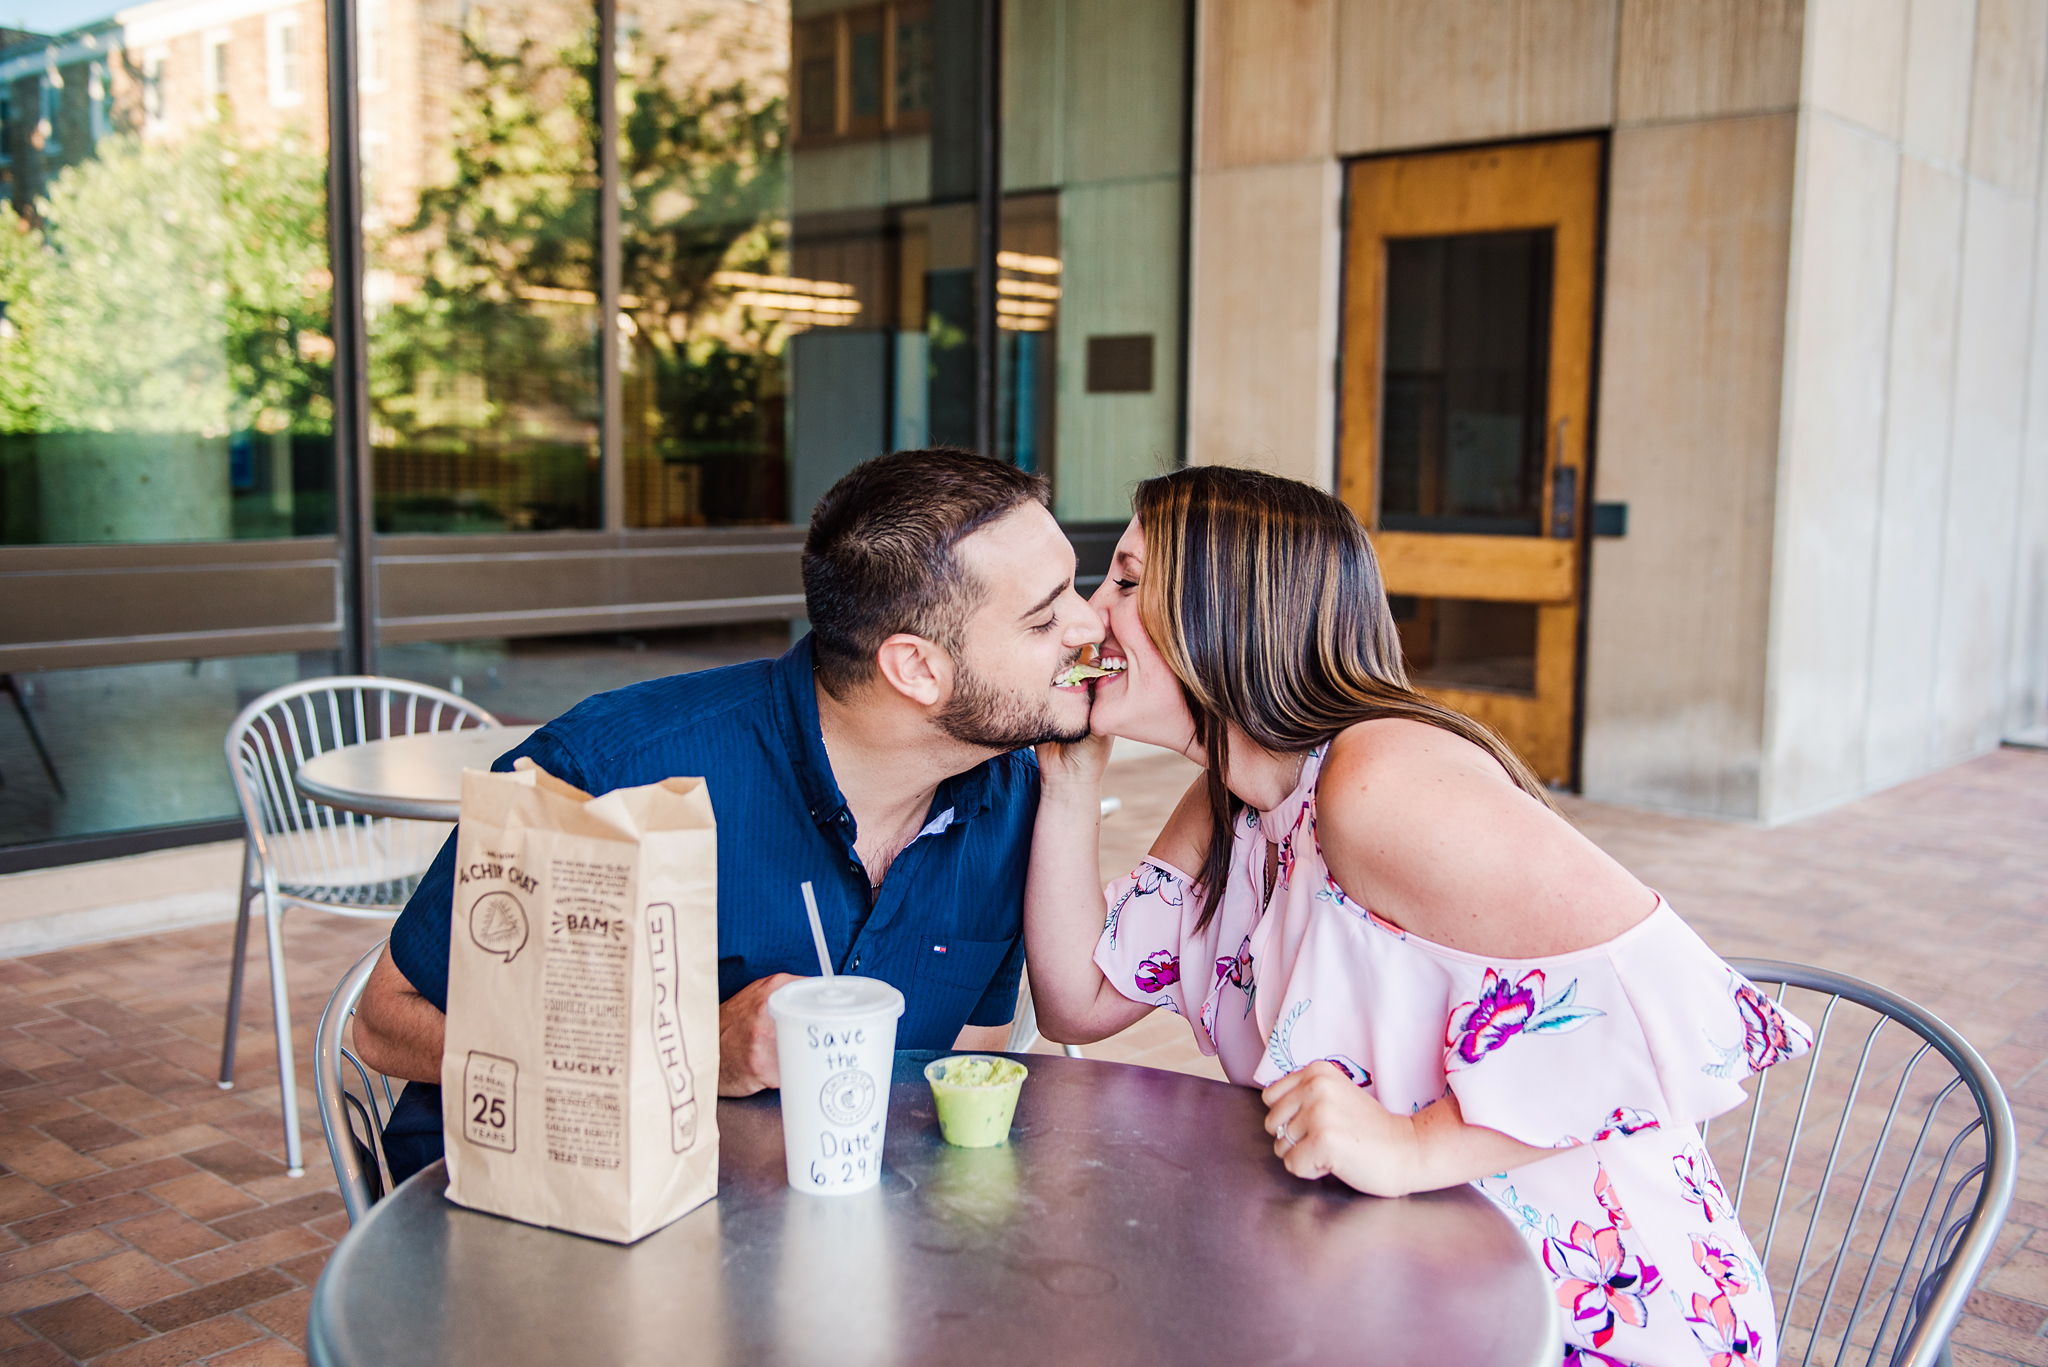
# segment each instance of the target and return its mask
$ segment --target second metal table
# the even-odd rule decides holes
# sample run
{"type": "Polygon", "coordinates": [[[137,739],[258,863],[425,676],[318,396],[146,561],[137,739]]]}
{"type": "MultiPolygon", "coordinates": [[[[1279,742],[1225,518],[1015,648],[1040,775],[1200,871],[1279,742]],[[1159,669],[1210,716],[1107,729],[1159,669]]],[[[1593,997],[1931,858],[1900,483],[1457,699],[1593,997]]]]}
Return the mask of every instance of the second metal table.
{"type": "Polygon", "coordinates": [[[920,1068],[934,1053],[897,1055],[881,1189],[856,1197],[795,1193],[785,1184],[778,1094],[720,1103],[720,1196],[634,1246],[611,1245],[467,1211],[444,1199],[445,1167],[430,1166],[373,1209],[333,1253],[314,1294],[308,1329],[312,1360],[327,1367],[485,1367],[564,1362],[879,1367],[883,1364],[1173,1364],[1177,1367],[1266,1363],[1556,1367],[1563,1351],[1549,1278],[1507,1218],[1470,1187],[1391,1201],[1289,1176],[1271,1153],[1257,1092],[1201,1078],[1106,1062],[1034,1055],[1009,1146],[971,1151],[944,1146],[920,1068]]]}
{"type": "Polygon", "coordinates": [[[426,732],[340,747],[305,762],[293,780],[301,792],[319,802],[373,816],[456,822],[459,816],[462,772],[467,768],[487,769],[501,755],[522,743],[538,729],[537,724],[426,732]]]}

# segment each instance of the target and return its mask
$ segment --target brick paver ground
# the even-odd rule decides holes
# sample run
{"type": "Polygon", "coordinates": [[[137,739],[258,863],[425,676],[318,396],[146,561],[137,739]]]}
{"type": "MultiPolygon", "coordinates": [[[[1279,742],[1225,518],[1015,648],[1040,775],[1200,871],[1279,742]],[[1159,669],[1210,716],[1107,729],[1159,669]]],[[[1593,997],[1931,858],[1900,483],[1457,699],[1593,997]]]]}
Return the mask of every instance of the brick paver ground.
{"type": "MultiPolygon", "coordinates": [[[[345,1225],[303,1075],[308,1175],[285,1176],[262,953],[252,953],[239,1088],[225,1093],[214,1086],[230,928],[212,927],[0,963],[0,1366],[86,1361],[138,1366],[200,1361],[241,1366],[300,1362],[309,1289],[345,1225]]],[[[1769,831],[1572,802],[1569,812],[1587,833],[1666,894],[1718,951],[1825,964],[1896,988],[1955,1023],[1997,1068],[2012,1101],[2024,1148],[2017,1199],[1993,1264],[1955,1338],[1958,1364],[2048,1363],[2048,1060],[2048,754],[2006,750],[1810,820],[1769,831]]],[[[1116,764],[1110,786],[1125,807],[1105,825],[1104,868],[1128,870],[1192,775],[1184,761],[1158,756],[1116,764]]],[[[301,1058],[332,983],[383,928],[304,915],[287,929],[301,1058]]],[[[1193,1047],[1184,1023],[1160,1014],[1089,1054],[1218,1075],[1193,1047]]]]}

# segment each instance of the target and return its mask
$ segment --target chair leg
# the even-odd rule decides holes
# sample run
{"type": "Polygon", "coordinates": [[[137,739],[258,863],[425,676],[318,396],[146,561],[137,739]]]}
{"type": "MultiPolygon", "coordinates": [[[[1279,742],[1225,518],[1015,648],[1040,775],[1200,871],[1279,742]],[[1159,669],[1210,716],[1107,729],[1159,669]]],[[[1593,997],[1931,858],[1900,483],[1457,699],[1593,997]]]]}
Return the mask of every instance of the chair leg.
{"type": "Polygon", "coordinates": [[[286,1139],[288,1176],[304,1176],[304,1168],[296,1090],[295,1063],[281,931],[281,910],[273,893],[265,887],[265,918],[279,1068],[281,1103],[286,1139]]]}
{"type": "Polygon", "coordinates": [[[246,965],[246,953],[251,907],[254,899],[262,893],[261,885],[252,881],[253,847],[245,838],[245,853],[232,960],[218,1086],[224,1090],[232,1089],[246,965]]]}

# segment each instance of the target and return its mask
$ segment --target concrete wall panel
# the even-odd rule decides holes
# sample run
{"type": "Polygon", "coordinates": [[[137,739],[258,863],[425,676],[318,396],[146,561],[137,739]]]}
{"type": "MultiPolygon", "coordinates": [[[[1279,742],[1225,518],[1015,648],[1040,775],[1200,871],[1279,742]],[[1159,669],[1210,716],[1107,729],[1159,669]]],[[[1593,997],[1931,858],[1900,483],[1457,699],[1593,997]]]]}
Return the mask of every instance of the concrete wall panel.
{"type": "Polygon", "coordinates": [[[1200,5],[1197,166],[1205,169],[1326,157],[1332,152],[1337,0],[1210,0],[1200,5]]]}
{"type": "Polygon", "coordinates": [[[2041,213],[2037,203],[2034,291],[2026,427],[2022,443],[2017,536],[2014,558],[2012,609],[2007,663],[2004,733],[2009,736],[2048,725],[2048,213],[2041,213]]]}
{"type": "Polygon", "coordinates": [[[1613,142],[1599,407],[1597,497],[1630,504],[1629,536],[1593,543],[1583,761],[1584,791],[1595,798],[1738,817],[1757,815],[1766,621],[1795,141],[1794,119],[1779,116],[1619,130],[1613,142]]]}
{"type": "Polygon", "coordinates": [[[1338,151],[1349,154],[1516,137],[1607,126],[1614,118],[1615,0],[1339,0],[1337,47],[1339,70],[1336,117],[1338,151]]]}
{"type": "Polygon", "coordinates": [[[1863,761],[1864,786],[1883,787],[1924,771],[1931,764],[1934,678],[1937,657],[1943,527],[1954,410],[1954,384],[1961,266],[1964,182],[1958,171],[1908,156],[1901,161],[1891,332],[1872,623],[1870,700],[1863,761]]]}
{"type": "Polygon", "coordinates": [[[1803,7],[1801,0],[1621,0],[1615,106],[1616,120],[1623,123],[1705,118],[1791,109],[1800,101],[1803,7]]]}
{"type": "Polygon", "coordinates": [[[2018,506],[2032,288],[2035,206],[1973,179],[1966,200],[1953,448],[1949,471],[1941,580],[1941,628],[1937,652],[1935,763],[1953,762],[1997,745],[2007,710],[2003,694],[2011,627],[2014,568],[2019,546],[2018,506]]]}
{"type": "Polygon", "coordinates": [[[2048,65],[2048,7],[2039,0],[1979,0],[1973,70],[1968,158],[1970,173],[2027,198],[2034,196],[2040,145],[2044,65],[2048,65]]]}
{"type": "Polygon", "coordinates": [[[1800,182],[1795,210],[1792,281],[1787,318],[1785,418],[1780,440],[1767,716],[1764,816],[1776,819],[1824,806],[1860,792],[1871,661],[1871,627],[1883,446],[1899,158],[1895,144],[1823,114],[1801,115],[1800,182]]]}
{"type": "Polygon", "coordinates": [[[1910,0],[1808,0],[1804,26],[1806,43],[1810,50],[1807,103],[1894,139],[1899,136],[1903,101],[1904,57],[1909,25],[1910,0]]]}
{"type": "Polygon", "coordinates": [[[1330,487],[1334,444],[1339,169],[1333,160],[1214,171],[1196,177],[1188,454],[1191,462],[1254,465],[1330,487]]]}
{"type": "Polygon", "coordinates": [[[1976,0],[1911,0],[1904,78],[1902,136],[1907,152],[1934,162],[1960,166],[1967,156],[1976,24],[1976,0]]]}

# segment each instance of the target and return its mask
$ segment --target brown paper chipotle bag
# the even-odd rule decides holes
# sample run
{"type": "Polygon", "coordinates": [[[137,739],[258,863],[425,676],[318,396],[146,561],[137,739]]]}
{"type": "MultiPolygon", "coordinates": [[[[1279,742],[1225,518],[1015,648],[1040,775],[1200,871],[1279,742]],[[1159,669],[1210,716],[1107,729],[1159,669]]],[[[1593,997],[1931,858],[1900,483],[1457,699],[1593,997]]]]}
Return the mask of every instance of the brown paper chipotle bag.
{"type": "Polygon", "coordinates": [[[447,1026],[442,1070],[449,1199],[477,1210],[618,1242],[633,1242],[715,1195],[718,1162],[715,1102],[717,1027],[715,821],[703,780],[685,777],[592,798],[521,758],[514,773],[465,772],[451,922],[447,1026]]]}

